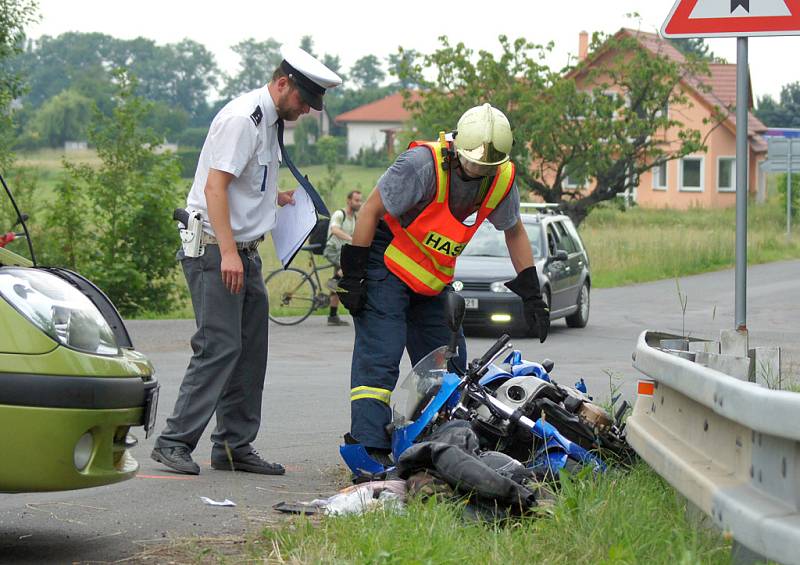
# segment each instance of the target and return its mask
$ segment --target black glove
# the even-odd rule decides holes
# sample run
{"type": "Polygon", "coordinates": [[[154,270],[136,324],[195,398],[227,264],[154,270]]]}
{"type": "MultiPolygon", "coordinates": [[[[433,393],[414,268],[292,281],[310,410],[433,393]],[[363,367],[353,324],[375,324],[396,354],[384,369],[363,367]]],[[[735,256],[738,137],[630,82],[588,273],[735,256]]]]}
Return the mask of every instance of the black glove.
{"type": "Polygon", "coordinates": [[[505,286],[522,298],[525,317],[529,328],[537,331],[540,342],[544,342],[548,335],[550,323],[550,313],[549,308],[542,296],[538,276],[534,265],[521,271],[515,279],[506,283],[505,286]]]}
{"type": "Polygon", "coordinates": [[[336,291],[342,303],[349,311],[351,315],[356,316],[362,311],[366,302],[366,267],[369,255],[369,247],[357,246],[345,244],[341,252],[341,263],[342,275],[336,291]]]}

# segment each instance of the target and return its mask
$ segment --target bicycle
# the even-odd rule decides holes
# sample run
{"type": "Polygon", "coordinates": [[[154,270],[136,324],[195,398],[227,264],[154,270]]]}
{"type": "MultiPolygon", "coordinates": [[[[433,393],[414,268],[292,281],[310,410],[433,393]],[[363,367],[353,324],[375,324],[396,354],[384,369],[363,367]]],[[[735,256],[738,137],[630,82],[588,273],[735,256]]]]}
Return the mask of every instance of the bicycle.
{"type": "Polygon", "coordinates": [[[318,272],[335,267],[333,263],[320,266],[316,264],[314,251],[320,248],[321,244],[311,244],[302,247],[301,251],[308,251],[310,272],[294,267],[286,269],[277,269],[271,272],[266,276],[265,281],[269,302],[269,319],[278,325],[295,325],[300,323],[310,316],[315,310],[328,307],[330,303],[330,290],[323,287],[318,272]]]}

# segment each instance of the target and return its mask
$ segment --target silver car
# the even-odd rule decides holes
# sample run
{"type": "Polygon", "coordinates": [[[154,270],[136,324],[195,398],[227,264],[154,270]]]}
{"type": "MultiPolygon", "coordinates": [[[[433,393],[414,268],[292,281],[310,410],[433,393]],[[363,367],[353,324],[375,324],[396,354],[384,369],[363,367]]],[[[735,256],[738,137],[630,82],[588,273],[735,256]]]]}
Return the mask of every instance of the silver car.
{"type": "MultiPolygon", "coordinates": [[[[496,230],[487,220],[478,230],[457,261],[453,286],[466,300],[467,309],[464,324],[464,332],[486,331],[497,334],[504,332],[523,332],[534,336],[528,329],[524,319],[521,299],[505,287],[504,282],[513,279],[516,275],[508,253],[503,232],[496,230]]],[[[543,294],[551,309],[551,320],[565,317],[567,326],[577,328],[585,327],[589,320],[591,279],[588,254],[570,218],[546,209],[538,214],[522,214],[522,220],[530,241],[543,294]]]]}

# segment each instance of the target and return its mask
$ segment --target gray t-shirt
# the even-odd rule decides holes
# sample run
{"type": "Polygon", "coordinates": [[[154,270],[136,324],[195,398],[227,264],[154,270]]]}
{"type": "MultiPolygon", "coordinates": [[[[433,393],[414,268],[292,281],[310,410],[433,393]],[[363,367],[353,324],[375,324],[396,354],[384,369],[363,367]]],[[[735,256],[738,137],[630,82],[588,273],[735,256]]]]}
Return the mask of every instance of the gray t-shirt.
{"type": "MultiPolygon", "coordinates": [[[[402,153],[378,181],[377,186],[385,208],[389,214],[399,219],[404,227],[408,226],[436,196],[436,176],[433,157],[426,146],[418,146],[402,153]]],[[[462,222],[477,209],[475,201],[483,183],[482,179],[465,181],[453,170],[451,177],[449,200],[450,209],[454,216],[462,222]]],[[[487,217],[497,230],[504,231],[514,226],[520,218],[520,198],[518,189],[515,182],[508,194],[494,210],[487,217]]]]}

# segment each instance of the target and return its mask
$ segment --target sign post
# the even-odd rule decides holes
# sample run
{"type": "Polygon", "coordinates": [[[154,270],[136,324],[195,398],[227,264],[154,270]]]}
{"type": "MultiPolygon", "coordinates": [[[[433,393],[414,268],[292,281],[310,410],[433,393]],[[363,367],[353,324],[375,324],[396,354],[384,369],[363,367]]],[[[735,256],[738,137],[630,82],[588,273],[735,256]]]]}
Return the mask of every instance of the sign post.
{"type": "Polygon", "coordinates": [[[735,328],[740,331],[746,331],[747,224],[748,170],[749,155],[747,139],[749,99],[748,36],[800,35],[800,0],[677,0],[662,27],[661,36],[668,38],[697,37],[737,37],[736,136],[736,247],[735,290],[735,328]]]}

